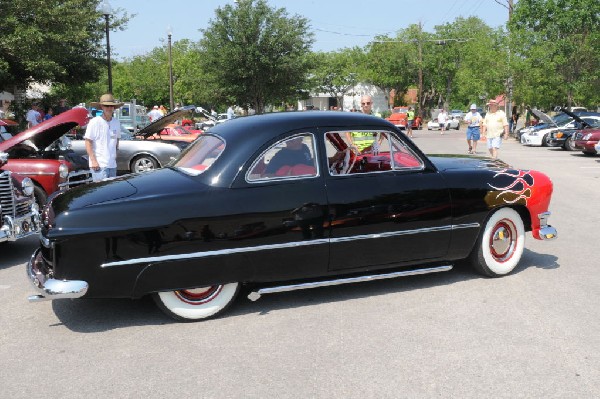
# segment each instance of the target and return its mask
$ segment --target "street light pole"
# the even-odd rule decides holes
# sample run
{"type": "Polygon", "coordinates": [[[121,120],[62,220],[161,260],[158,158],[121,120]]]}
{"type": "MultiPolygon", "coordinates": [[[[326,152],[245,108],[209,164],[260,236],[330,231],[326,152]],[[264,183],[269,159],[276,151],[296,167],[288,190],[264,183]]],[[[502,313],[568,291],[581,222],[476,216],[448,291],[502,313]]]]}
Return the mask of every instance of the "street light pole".
{"type": "Polygon", "coordinates": [[[172,30],[171,26],[168,26],[167,30],[168,40],[168,49],[169,71],[169,83],[170,111],[174,110],[173,87],[173,81],[172,58],[172,48],[171,44],[172,30]]]}
{"type": "Polygon", "coordinates": [[[102,4],[102,12],[105,18],[106,41],[107,53],[108,78],[108,92],[112,94],[113,90],[112,83],[112,71],[110,46],[109,31],[109,18],[112,12],[112,9],[109,2],[106,0],[102,4]]]}

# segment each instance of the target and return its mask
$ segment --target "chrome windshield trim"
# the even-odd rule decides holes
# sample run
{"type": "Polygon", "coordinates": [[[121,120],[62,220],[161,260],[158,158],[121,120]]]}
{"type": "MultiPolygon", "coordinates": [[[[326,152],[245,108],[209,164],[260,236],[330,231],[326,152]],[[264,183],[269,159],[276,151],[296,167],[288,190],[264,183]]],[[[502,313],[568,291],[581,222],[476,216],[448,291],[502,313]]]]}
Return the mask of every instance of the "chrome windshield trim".
{"type": "Polygon", "coordinates": [[[279,249],[290,248],[347,242],[370,239],[387,238],[397,236],[408,235],[471,228],[477,228],[481,225],[478,223],[469,223],[471,224],[450,225],[428,228],[379,233],[327,239],[323,239],[264,245],[249,247],[234,248],[212,251],[199,252],[184,254],[137,258],[122,261],[110,262],[102,264],[101,268],[129,265],[144,263],[150,263],[172,261],[184,259],[195,259],[215,256],[254,252],[279,249]]]}

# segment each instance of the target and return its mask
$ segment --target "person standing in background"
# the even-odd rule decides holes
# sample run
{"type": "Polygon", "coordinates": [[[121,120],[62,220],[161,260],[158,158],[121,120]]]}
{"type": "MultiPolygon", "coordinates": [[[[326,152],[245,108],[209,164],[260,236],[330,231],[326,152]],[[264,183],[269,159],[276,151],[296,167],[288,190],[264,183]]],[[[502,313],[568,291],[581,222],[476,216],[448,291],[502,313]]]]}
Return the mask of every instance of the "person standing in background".
{"type": "Polygon", "coordinates": [[[66,106],[66,98],[65,100],[64,98],[59,100],[59,105],[56,107],[54,107],[54,115],[58,115],[70,109],[70,108],[66,106]]]}
{"type": "Polygon", "coordinates": [[[502,138],[506,139],[508,136],[508,123],[505,112],[498,109],[498,102],[495,100],[490,100],[488,104],[489,108],[489,112],[487,112],[483,122],[483,130],[482,132],[487,141],[487,147],[493,159],[497,159],[498,153],[502,143],[502,138]]]}
{"type": "Polygon", "coordinates": [[[407,121],[406,130],[408,137],[413,137],[413,135],[412,126],[414,121],[415,113],[412,107],[409,107],[407,113],[407,121]]]}
{"type": "Polygon", "coordinates": [[[464,119],[467,124],[466,138],[468,145],[468,154],[472,154],[476,153],[477,144],[480,137],[480,126],[482,122],[482,118],[477,109],[476,104],[472,104],[470,107],[470,111],[466,114],[464,119]]]}
{"type": "Polygon", "coordinates": [[[40,112],[39,111],[39,107],[37,103],[33,103],[30,110],[28,111],[26,115],[26,119],[28,126],[28,128],[32,128],[38,124],[42,121],[42,117],[40,112]]]}
{"type": "Polygon", "coordinates": [[[373,103],[372,98],[370,95],[363,95],[361,98],[361,109],[362,113],[371,115],[372,113],[372,107],[373,103]]]}
{"type": "Polygon", "coordinates": [[[122,106],[122,102],[115,102],[114,97],[110,94],[105,94],[100,97],[99,102],[92,102],[91,105],[96,108],[100,107],[102,110],[102,115],[97,116],[89,121],[84,137],[86,150],[89,160],[89,164],[94,182],[101,181],[116,176],[117,169],[116,156],[118,149],[121,127],[119,120],[113,117],[114,110],[122,106]]]}
{"type": "Polygon", "coordinates": [[[445,109],[443,107],[437,117],[441,133],[441,135],[443,135],[445,130],[447,119],[448,121],[448,115],[445,109]]]}

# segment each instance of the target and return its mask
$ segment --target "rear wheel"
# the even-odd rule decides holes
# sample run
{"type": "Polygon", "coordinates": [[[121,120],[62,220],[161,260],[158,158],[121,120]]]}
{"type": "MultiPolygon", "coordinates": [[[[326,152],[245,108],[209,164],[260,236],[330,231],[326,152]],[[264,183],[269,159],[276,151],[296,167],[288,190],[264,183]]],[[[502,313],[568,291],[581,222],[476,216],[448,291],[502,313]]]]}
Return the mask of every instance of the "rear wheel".
{"type": "Polygon", "coordinates": [[[508,274],[514,270],[522,256],[524,248],[525,233],[523,222],[519,214],[514,210],[510,208],[502,208],[493,213],[486,223],[484,228],[470,257],[471,263],[475,270],[484,275],[491,277],[498,277],[508,274]]]}
{"type": "Polygon", "coordinates": [[[130,167],[130,171],[133,173],[143,172],[159,168],[158,167],[158,162],[152,157],[148,155],[140,155],[135,157],[131,163],[130,167]]]}
{"type": "Polygon", "coordinates": [[[166,314],[176,320],[183,321],[197,321],[217,316],[224,311],[233,302],[239,291],[240,283],[229,283],[229,284],[209,286],[191,289],[154,293],[153,298],[160,309],[166,314]]]}

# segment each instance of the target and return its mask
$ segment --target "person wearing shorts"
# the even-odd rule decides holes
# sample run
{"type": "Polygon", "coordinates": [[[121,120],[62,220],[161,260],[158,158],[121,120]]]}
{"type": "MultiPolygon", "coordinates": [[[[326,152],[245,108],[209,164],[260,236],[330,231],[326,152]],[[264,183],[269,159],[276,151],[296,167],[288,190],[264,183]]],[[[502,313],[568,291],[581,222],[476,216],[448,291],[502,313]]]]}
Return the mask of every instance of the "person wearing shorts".
{"type": "Polygon", "coordinates": [[[483,121],[483,129],[482,133],[487,142],[488,149],[493,159],[496,159],[498,155],[498,151],[502,143],[502,138],[508,138],[508,121],[504,112],[504,111],[498,109],[498,103],[494,100],[492,100],[488,103],[489,109],[483,121]]]}
{"type": "Polygon", "coordinates": [[[470,112],[467,113],[464,120],[467,124],[466,138],[468,146],[468,154],[476,154],[477,143],[480,138],[480,125],[482,121],[482,117],[477,111],[476,104],[472,104],[470,108],[470,112]]]}

